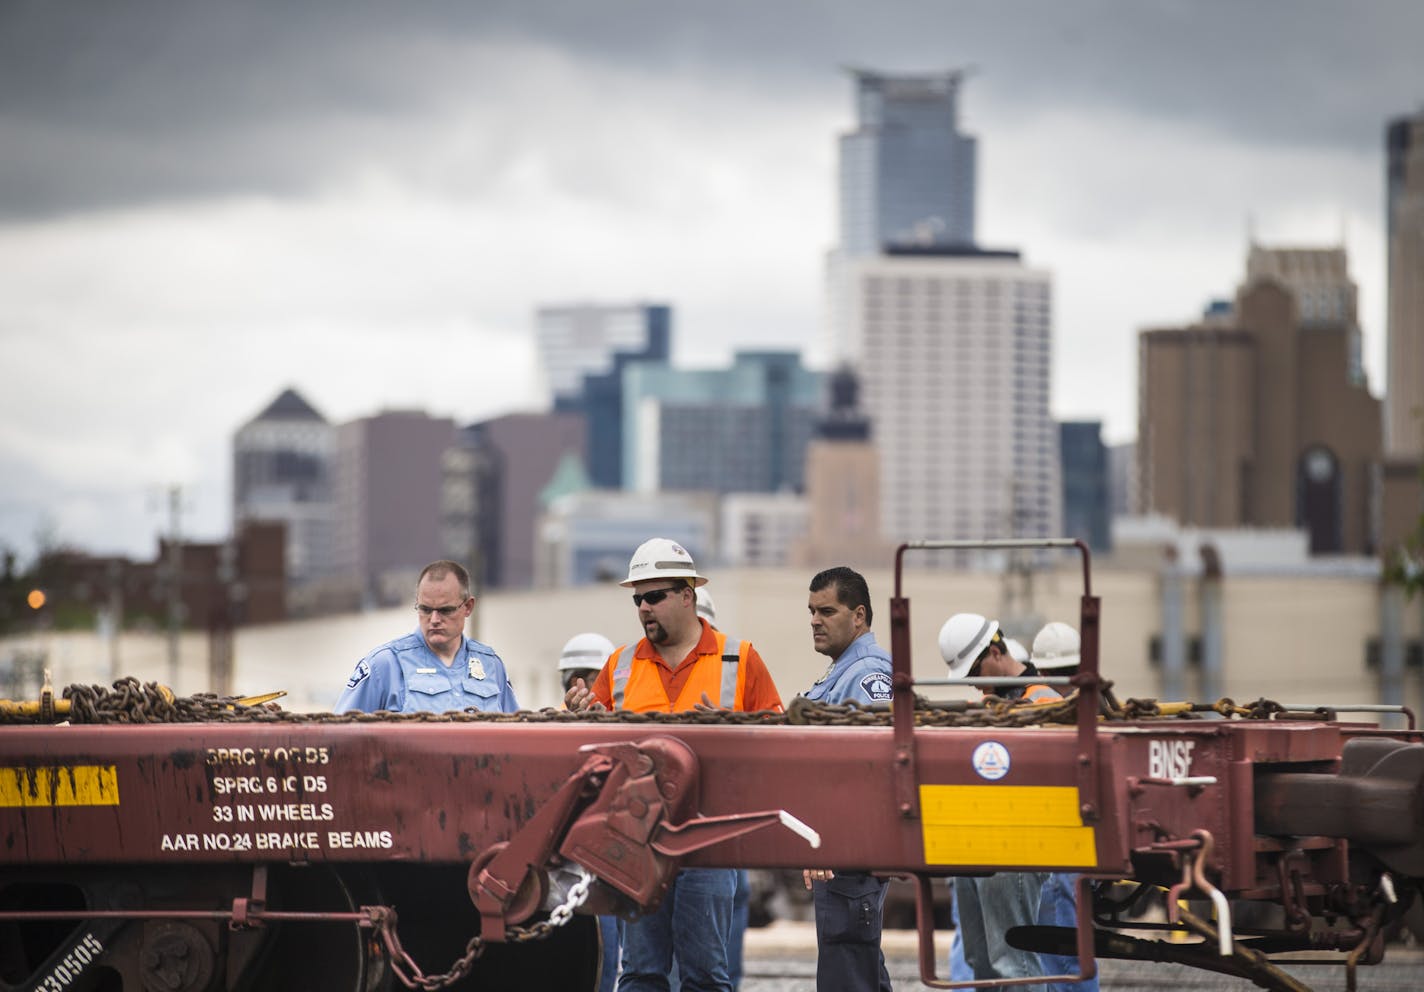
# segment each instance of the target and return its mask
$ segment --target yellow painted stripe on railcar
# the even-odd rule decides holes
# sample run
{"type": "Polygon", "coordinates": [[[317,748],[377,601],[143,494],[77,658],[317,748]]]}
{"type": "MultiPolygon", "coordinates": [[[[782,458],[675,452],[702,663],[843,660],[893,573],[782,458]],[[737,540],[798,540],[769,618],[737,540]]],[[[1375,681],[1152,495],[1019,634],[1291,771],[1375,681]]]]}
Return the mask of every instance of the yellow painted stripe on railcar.
{"type": "Polygon", "coordinates": [[[1096,863],[1094,827],[1083,825],[1078,810],[1078,790],[1072,786],[920,785],[920,799],[925,862],[929,865],[974,865],[1011,867],[1037,865],[1088,867],[1096,863]]]}
{"type": "Polygon", "coordinates": [[[41,767],[0,767],[0,807],[116,806],[120,804],[116,766],[76,765],[41,767]]]}

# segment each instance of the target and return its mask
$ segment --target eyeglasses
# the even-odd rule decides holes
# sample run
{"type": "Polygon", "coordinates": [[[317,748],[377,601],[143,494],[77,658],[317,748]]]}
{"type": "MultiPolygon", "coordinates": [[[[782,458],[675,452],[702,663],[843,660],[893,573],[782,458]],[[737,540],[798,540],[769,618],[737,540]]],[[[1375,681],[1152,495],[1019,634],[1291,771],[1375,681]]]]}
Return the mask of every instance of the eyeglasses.
{"type": "Polygon", "coordinates": [[[640,606],[645,602],[650,605],[655,606],[662,602],[669,594],[679,591],[686,586],[676,586],[663,588],[640,593],[635,593],[632,597],[635,606],[640,606]]]}
{"type": "Polygon", "coordinates": [[[451,617],[464,607],[465,603],[460,604],[435,607],[417,603],[414,608],[424,617],[429,617],[435,613],[439,613],[442,617],[447,618],[451,617]]]}

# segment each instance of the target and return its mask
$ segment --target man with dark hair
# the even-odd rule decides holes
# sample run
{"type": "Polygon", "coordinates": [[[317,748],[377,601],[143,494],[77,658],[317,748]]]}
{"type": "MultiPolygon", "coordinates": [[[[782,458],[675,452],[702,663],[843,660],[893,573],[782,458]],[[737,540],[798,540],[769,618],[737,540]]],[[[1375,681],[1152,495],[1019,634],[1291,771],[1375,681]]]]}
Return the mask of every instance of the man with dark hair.
{"type": "Polygon", "coordinates": [[[464,636],[464,626],[474,607],[468,571],[456,562],[441,559],[426,566],[418,578],[414,608],[418,615],[418,630],[379,646],[357,664],[336,705],[335,711],[443,712],[471,708],[488,712],[515,712],[519,707],[501,660],[491,647],[464,636]]]}
{"type": "MultiPolygon", "coordinates": [[[[811,579],[808,603],[814,650],[833,659],[825,673],[803,696],[810,700],[831,703],[857,702],[866,705],[891,699],[891,659],[879,645],[870,629],[872,614],[868,586],[862,574],[841,565],[821,572],[811,579]]],[[[805,885],[813,891],[818,945],[817,992],[881,992],[892,988],[880,945],[886,882],[868,873],[807,870],[802,873],[805,885]]]]}

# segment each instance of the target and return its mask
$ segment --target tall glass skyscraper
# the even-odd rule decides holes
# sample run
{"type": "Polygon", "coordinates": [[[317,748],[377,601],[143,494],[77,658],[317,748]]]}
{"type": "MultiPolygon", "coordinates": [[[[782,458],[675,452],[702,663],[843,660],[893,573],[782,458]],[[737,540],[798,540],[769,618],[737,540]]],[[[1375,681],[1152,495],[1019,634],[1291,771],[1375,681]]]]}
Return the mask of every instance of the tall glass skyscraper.
{"type": "Polygon", "coordinates": [[[958,130],[957,97],[963,71],[898,76],[851,68],[856,84],[857,127],[840,138],[840,251],[849,258],[877,254],[889,246],[967,246],[975,243],[976,141],[958,130]]]}

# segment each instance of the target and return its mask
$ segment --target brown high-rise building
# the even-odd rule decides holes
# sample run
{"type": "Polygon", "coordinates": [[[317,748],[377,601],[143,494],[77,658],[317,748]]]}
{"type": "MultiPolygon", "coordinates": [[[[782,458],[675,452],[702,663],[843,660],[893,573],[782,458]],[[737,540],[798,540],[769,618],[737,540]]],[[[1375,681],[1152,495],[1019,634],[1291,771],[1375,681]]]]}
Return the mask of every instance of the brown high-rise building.
{"type": "Polygon", "coordinates": [[[1139,468],[1144,509],[1198,527],[1301,527],[1308,531],[1312,553],[1372,553],[1377,533],[1374,498],[1381,447],[1380,403],[1370,395],[1360,366],[1354,285],[1348,278],[1344,249],[1271,250],[1253,246],[1234,308],[1218,308],[1190,328],[1142,331],[1139,342],[1139,468]]]}
{"type": "Polygon", "coordinates": [[[1391,459],[1424,459],[1424,109],[1415,115],[1394,120],[1387,127],[1387,235],[1388,281],[1387,386],[1385,405],[1385,448],[1391,459]]]}

